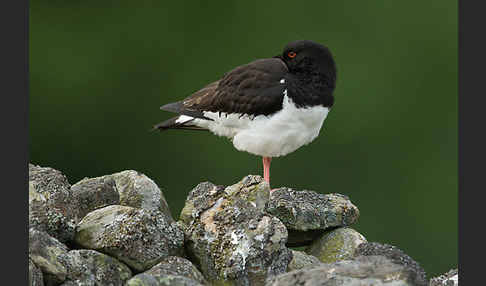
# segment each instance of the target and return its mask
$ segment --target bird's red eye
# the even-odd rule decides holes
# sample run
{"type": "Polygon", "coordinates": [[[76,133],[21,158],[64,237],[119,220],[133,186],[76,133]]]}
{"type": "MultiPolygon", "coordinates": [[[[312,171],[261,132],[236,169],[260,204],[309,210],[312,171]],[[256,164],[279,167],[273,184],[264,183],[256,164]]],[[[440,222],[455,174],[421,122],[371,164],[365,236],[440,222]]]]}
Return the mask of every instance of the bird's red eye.
{"type": "Polygon", "coordinates": [[[290,58],[294,58],[296,55],[296,53],[292,51],[288,53],[288,57],[290,58]]]}

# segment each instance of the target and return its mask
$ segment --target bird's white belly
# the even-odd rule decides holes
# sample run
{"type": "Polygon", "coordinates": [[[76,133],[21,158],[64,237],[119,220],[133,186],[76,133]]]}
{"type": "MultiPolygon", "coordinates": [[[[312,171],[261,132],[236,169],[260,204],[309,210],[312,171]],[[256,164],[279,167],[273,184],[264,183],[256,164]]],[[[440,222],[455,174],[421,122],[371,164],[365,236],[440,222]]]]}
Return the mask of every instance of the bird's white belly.
{"type": "Polygon", "coordinates": [[[205,112],[204,115],[214,120],[210,121],[201,119],[196,119],[194,123],[200,126],[207,128],[216,135],[227,137],[231,139],[235,148],[241,151],[245,151],[259,156],[272,157],[284,156],[313,141],[318,135],[324,121],[329,111],[329,108],[318,106],[306,108],[297,108],[289,97],[285,94],[282,110],[270,116],[261,115],[251,118],[246,115],[241,116],[238,114],[220,114],[213,112],[205,112]]]}

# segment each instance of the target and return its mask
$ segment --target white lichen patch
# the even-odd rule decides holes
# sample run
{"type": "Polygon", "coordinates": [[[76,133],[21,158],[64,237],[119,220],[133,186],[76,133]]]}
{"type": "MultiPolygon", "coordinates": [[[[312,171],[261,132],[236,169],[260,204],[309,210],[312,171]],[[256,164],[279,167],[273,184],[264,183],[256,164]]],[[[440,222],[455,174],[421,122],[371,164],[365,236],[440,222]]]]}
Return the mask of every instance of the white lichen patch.
{"type": "Polygon", "coordinates": [[[231,239],[233,240],[229,241],[233,244],[238,244],[238,237],[235,232],[234,230],[231,234],[231,239]]]}
{"type": "Polygon", "coordinates": [[[452,277],[448,279],[451,280],[454,282],[454,285],[458,285],[458,281],[459,279],[458,274],[457,274],[452,277]]]}
{"type": "Polygon", "coordinates": [[[242,258],[242,268],[245,269],[246,267],[246,260],[249,255],[251,245],[250,241],[248,237],[245,233],[240,234],[238,237],[233,231],[231,235],[232,239],[231,243],[235,244],[236,246],[235,250],[233,252],[232,257],[233,259],[239,256],[242,258]]]}
{"type": "Polygon", "coordinates": [[[224,189],[220,188],[211,195],[214,185],[210,184],[198,186],[193,190],[184,207],[182,223],[186,224],[185,233],[187,250],[190,255],[196,257],[204,274],[212,279],[213,285],[258,285],[254,281],[264,281],[267,277],[285,272],[291,259],[291,254],[285,246],[286,238],[281,229],[285,229],[284,225],[277,219],[273,220],[264,214],[263,210],[268,198],[268,186],[260,176],[247,176],[237,183],[224,189]],[[191,221],[185,213],[194,208],[201,213],[191,221]],[[275,245],[268,238],[276,233],[275,245]]]}

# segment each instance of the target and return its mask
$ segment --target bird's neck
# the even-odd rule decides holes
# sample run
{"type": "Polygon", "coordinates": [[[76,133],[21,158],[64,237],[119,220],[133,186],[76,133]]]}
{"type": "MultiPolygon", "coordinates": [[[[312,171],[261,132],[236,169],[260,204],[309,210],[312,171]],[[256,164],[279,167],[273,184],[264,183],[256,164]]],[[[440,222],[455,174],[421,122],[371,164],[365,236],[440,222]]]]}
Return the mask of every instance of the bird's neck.
{"type": "Polygon", "coordinates": [[[289,84],[289,96],[291,97],[295,104],[302,107],[309,106],[321,105],[325,107],[332,107],[334,100],[333,93],[335,86],[335,78],[328,74],[314,70],[309,70],[303,69],[294,73],[293,84],[289,84]]]}

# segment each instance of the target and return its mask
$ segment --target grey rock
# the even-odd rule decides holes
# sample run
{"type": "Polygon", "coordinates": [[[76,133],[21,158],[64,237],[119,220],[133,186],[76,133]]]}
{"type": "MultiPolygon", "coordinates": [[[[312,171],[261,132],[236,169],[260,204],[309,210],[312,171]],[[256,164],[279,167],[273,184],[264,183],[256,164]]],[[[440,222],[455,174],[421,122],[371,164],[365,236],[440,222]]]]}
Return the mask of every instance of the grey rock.
{"type": "Polygon", "coordinates": [[[78,221],[85,217],[84,216],[90,212],[103,207],[111,205],[119,205],[120,200],[118,191],[117,190],[114,179],[110,176],[102,176],[104,177],[92,178],[86,178],[71,186],[72,194],[77,201],[78,215],[78,221]]]}
{"type": "Polygon", "coordinates": [[[311,231],[311,236],[314,237],[320,235],[321,231],[334,227],[351,225],[356,222],[359,216],[359,211],[357,207],[351,203],[348,197],[337,193],[325,194],[319,194],[313,191],[304,190],[298,191],[286,187],[275,190],[271,193],[270,200],[267,207],[266,212],[278,218],[282,221],[289,231],[289,246],[301,246],[310,243],[309,239],[306,239],[307,235],[306,232],[311,231]]]}
{"type": "Polygon", "coordinates": [[[65,267],[67,271],[66,281],[61,285],[123,285],[132,275],[130,268],[116,259],[102,253],[92,250],[86,250],[72,250],[67,253],[60,256],[59,260],[65,267]]]}
{"type": "Polygon", "coordinates": [[[75,238],[76,243],[85,248],[97,250],[114,257],[124,262],[138,272],[146,270],[159,262],[166,257],[179,254],[182,250],[184,235],[182,231],[177,226],[175,222],[170,223],[171,220],[162,212],[117,205],[112,205],[90,212],[79,222],[75,238]]]}
{"type": "Polygon", "coordinates": [[[183,276],[171,275],[155,275],[144,273],[142,273],[135,276],[126,282],[126,286],[204,286],[195,280],[183,276]]]}
{"type": "Polygon", "coordinates": [[[328,263],[350,259],[354,256],[355,251],[360,244],[366,242],[365,237],[355,230],[348,227],[342,227],[325,232],[319,239],[318,237],[306,250],[307,253],[316,257],[323,263],[328,263]]]}
{"type": "Polygon", "coordinates": [[[172,221],[172,218],[170,210],[163,193],[155,183],[155,182],[143,174],[132,170],[127,170],[112,175],[113,179],[115,180],[116,186],[120,196],[120,205],[130,206],[147,210],[157,210],[163,213],[172,221]]]}
{"type": "Polygon", "coordinates": [[[32,286],[44,286],[43,280],[43,276],[41,271],[34,263],[29,256],[29,278],[28,276],[29,284],[27,285],[32,286]]]}
{"type": "Polygon", "coordinates": [[[287,236],[287,231],[284,225],[276,218],[265,214],[264,209],[269,197],[269,185],[259,176],[249,176],[242,179],[239,183],[225,188],[208,182],[202,183],[197,186],[190,192],[180,216],[180,221],[186,234],[186,249],[191,259],[199,268],[212,285],[264,285],[266,278],[285,272],[292,257],[291,251],[285,247],[287,236]]]}
{"type": "Polygon", "coordinates": [[[59,259],[60,256],[68,253],[68,248],[56,239],[50,236],[45,232],[30,228],[29,231],[29,256],[33,262],[43,273],[44,281],[46,285],[57,285],[63,282],[66,278],[67,270],[59,259]]]}
{"type": "Polygon", "coordinates": [[[458,269],[451,269],[450,271],[437,277],[432,278],[429,285],[432,286],[458,286],[459,284],[459,276],[458,269]]]}
{"type": "Polygon", "coordinates": [[[382,244],[377,242],[367,242],[359,245],[355,252],[355,256],[372,256],[377,255],[386,257],[396,264],[403,266],[405,270],[408,274],[407,275],[415,285],[427,285],[426,274],[422,267],[418,263],[405,253],[401,250],[394,246],[386,244],[382,244]]]}
{"type": "Polygon", "coordinates": [[[81,218],[88,213],[94,210],[110,205],[120,205],[143,209],[151,211],[153,210],[162,212],[173,221],[170,210],[163,193],[155,183],[155,182],[142,173],[132,170],[126,170],[121,172],[94,178],[86,178],[78,182],[72,186],[73,194],[79,201],[80,214],[81,218]]]}
{"type": "Polygon", "coordinates": [[[38,230],[43,231],[65,243],[69,243],[73,239],[75,231],[76,207],[70,191],[70,185],[66,177],[59,171],[51,168],[36,166],[29,163],[29,228],[34,228],[38,230]]]}
{"type": "Polygon", "coordinates": [[[187,259],[181,257],[175,256],[169,256],[153,267],[145,273],[153,275],[164,275],[183,276],[197,281],[202,284],[208,284],[202,273],[187,259]]]}
{"type": "Polygon", "coordinates": [[[127,283],[127,286],[132,285],[179,285],[183,286],[198,285],[205,285],[207,282],[199,270],[188,260],[184,258],[175,256],[171,256],[164,259],[164,260],[147,271],[139,274],[130,279],[127,283]]]}
{"type": "Polygon", "coordinates": [[[293,256],[293,257],[288,266],[287,272],[288,271],[289,272],[294,270],[303,269],[301,268],[315,267],[319,266],[321,263],[317,257],[310,255],[309,255],[304,252],[300,251],[292,250],[293,256]]]}
{"type": "Polygon", "coordinates": [[[321,264],[320,266],[309,268],[304,268],[286,273],[273,278],[268,281],[267,286],[292,286],[296,285],[309,286],[336,286],[340,285],[353,286],[418,286],[413,282],[414,277],[410,276],[411,273],[402,265],[397,264],[393,262],[385,256],[360,256],[352,260],[345,260],[327,264],[321,264]]]}

